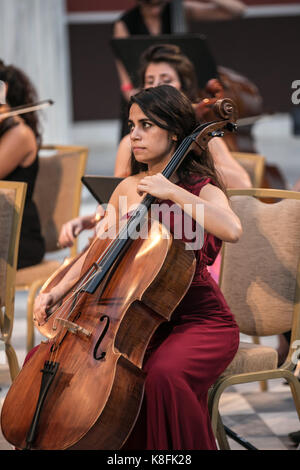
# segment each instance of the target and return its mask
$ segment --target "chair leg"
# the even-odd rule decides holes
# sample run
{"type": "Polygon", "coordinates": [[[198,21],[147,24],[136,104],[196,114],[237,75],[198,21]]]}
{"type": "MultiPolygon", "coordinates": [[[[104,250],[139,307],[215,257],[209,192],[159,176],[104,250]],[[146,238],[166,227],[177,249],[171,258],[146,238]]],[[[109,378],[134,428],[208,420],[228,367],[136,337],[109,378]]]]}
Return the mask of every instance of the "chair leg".
{"type": "MultiPolygon", "coordinates": [[[[266,392],[268,389],[268,383],[265,379],[264,381],[260,381],[260,388],[262,392],[266,392]]],[[[260,344],[260,340],[259,337],[255,336],[253,336],[252,339],[254,344],[260,344]]]]}
{"type": "Polygon", "coordinates": [[[219,411],[219,402],[222,392],[226,386],[220,390],[216,387],[210,388],[208,394],[208,405],[209,413],[211,418],[211,422],[212,430],[217,441],[220,450],[230,450],[230,447],[225,430],[219,411]]]}
{"type": "Polygon", "coordinates": [[[19,372],[20,369],[16,353],[12,345],[8,342],[6,343],[5,344],[5,350],[8,362],[10,373],[11,379],[13,382],[15,378],[19,372]]]}
{"type": "Polygon", "coordinates": [[[39,280],[35,282],[31,285],[31,286],[28,293],[27,304],[27,352],[29,352],[34,346],[34,333],[33,312],[33,308],[35,299],[37,292],[44,283],[44,281],[39,280]]]}
{"type": "Polygon", "coordinates": [[[217,423],[216,436],[220,451],[221,450],[230,450],[230,447],[222,420],[219,413],[218,414],[218,419],[217,423]]]}
{"type": "Polygon", "coordinates": [[[290,387],[294,402],[295,406],[299,418],[300,420],[300,384],[298,379],[294,374],[294,373],[288,370],[285,370],[283,374],[284,377],[288,383],[290,387]]]}

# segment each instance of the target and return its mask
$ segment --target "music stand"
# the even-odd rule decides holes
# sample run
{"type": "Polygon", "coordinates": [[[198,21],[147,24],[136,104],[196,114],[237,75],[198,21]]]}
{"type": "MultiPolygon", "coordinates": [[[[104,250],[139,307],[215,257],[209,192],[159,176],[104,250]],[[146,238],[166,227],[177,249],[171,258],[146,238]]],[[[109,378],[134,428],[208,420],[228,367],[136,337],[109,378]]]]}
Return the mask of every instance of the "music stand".
{"type": "Polygon", "coordinates": [[[112,177],[108,176],[104,176],[84,175],[81,179],[83,184],[84,184],[93,196],[101,205],[109,202],[111,196],[114,190],[117,186],[123,179],[123,178],[112,177]]]}
{"type": "Polygon", "coordinates": [[[140,56],[147,48],[155,44],[174,44],[180,47],[181,51],[189,58],[194,65],[198,81],[198,85],[200,89],[204,88],[207,82],[212,78],[218,78],[217,66],[208,46],[205,36],[200,34],[173,34],[171,35],[148,36],[140,35],[136,35],[128,38],[112,39],[110,42],[115,55],[123,64],[135,87],[140,86],[138,74],[140,56]]]}

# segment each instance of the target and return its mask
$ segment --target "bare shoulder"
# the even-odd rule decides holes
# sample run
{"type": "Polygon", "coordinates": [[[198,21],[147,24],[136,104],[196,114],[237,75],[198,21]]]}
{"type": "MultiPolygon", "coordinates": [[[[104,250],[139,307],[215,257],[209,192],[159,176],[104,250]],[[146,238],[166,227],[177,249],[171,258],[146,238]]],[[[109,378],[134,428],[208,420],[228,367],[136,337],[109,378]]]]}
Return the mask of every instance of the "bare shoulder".
{"type": "Polygon", "coordinates": [[[209,183],[203,187],[200,191],[199,195],[201,198],[211,202],[214,202],[225,207],[228,207],[229,203],[228,204],[228,199],[225,193],[218,187],[212,184],[209,183]]]}
{"type": "Polygon", "coordinates": [[[124,22],[120,20],[114,24],[113,31],[113,36],[116,38],[122,38],[127,37],[129,36],[129,32],[124,22]]]}
{"type": "Polygon", "coordinates": [[[34,134],[31,128],[22,121],[18,124],[19,125],[13,127],[7,132],[7,136],[17,141],[18,142],[22,145],[26,145],[26,147],[31,146],[35,148],[36,146],[36,139],[34,134]]]}
{"type": "Polygon", "coordinates": [[[132,188],[136,189],[136,187],[143,176],[143,173],[138,173],[140,174],[131,175],[125,178],[124,179],[121,183],[123,184],[122,189],[128,190],[129,189],[133,190],[132,189],[132,188]]]}
{"type": "Polygon", "coordinates": [[[19,164],[24,163],[22,164],[27,164],[27,159],[31,160],[31,156],[35,157],[38,147],[35,135],[30,127],[26,125],[23,121],[20,121],[19,124],[13,127],[6,132],[1,139],[2,144],[2,148],[8,149],[7,151],[19,156],[19,164]]]}
{"type": "Polygon", "coordinates": [[[141,176],[137,175],[133,175],[125,178],[121,181],[115,189],[113,195],[114,196],[119,196],[128,195],[128,193],[134,189],[136,189],[136,187],[141,176]]]}
{"type": "Polygon", "coordinates": [[[131,151],[131,143],[130,136],[131,135],[127,134],[121,140],[119,144],[119,148],[126,149],[130,151],[131,151]]]}
{"type": "Polygon", "coordinates": [[[120,145],[128,145],[131,149],[130,140],[130,134],[126,134],[121,140],[120,145]]]}

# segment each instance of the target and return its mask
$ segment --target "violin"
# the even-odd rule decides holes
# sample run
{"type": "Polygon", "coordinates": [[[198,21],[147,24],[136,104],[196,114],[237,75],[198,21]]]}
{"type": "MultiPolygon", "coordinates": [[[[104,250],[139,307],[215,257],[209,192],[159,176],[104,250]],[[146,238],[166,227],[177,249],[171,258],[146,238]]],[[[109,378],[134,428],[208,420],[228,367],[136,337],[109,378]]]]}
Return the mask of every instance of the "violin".
{"type": "MultiPolygon", "coordinates": [[[[195,258],[193,250],[187,250],[184,242],[174,239],[163,224],[149,217],[148,211],[156,199],[148,193],[113,239],[96,238],[87,253],[80,278],[70,292],[48,312],[49,339],[41,344],[35,353],[22,369],[9,389],[2,408],[1,419],[2,432],[7,440],[19,449],[64,449],[107,450],[120,449],[129,435],[137,418],[143,397],[145,374],[142,368],[145,351],[154,332],[161,323],[169,320],[174,310],[188,290],[195,272],[195,258]],[[132,235],[140,228],[146,228],[148,236],[136,238],[132,235]]],[[[223,120],[199,125],[193,133],[184,139],[163,171],[163,175],[169,180],[190,150],[203,153],[211,138],[237,129],[234,121],[235,107],[231,100],[222,100],[215,104],[223,120]]]]}
{"type": "Polygon", "coordinates": [[[230,69],[224,67],[218,66],[218,78],[210,79],[202,90],[199,90],[199,97],[201,100],[197,105],[195,109],[198,120],[209,121],[216,119],[216,116],[213,110],[213,105],[217,100],[227,98],[232,99],[235,103],[237,110],[237,123],[239,127],[239,131],[238,135],[230,134],[225,135],[225,140],[228,146],[231,151],[239,151],[254,152],[251,134],[251,127],[257,119],[261,117],[263,112],[263,101],[258,89],[252,82],[245,77],[230,69]]]}
{"type": "MultiPolygon", "coordinates": [[[[247,78],[228,68],[218,66],[218,79],[215,78],[208,81],[204,89],[199,91],[200,102],[194,105],[198,120],[209,121],[216,119],[214,111],[214,105],[217,100],[229,98],[235,102],[237,110],[236,122],[239,128],[238,134],[227,134],[224,138],[228,146],[231,151],[256,153],[251,134],[252,126],[257,120],[263,116],[263,100],[256,85],[247,78]]],[[[261,186],[265,188],[282,189],[288,189],[287,183],[282,172],[278,166],[270,164],[266,162],[263,182],[261,186]]],[[[268,201],[273,201],[273,198],[268,201]]]]}
{"type": "Polygon", "coordinates": [[[54,101],[50,99],[46,99],[48,100],[44,100],[37,102],[19,106],[12,108],[7,108],[6,105],[3,105],[3,111],[1,111],[1,104],[0,107],[0,118],[3,119],[31,112],[34,112],[45,108],[53,105],[54,101]]]}
{"type": "Polygon", "coordinates": [[[28,113],[36,111],[45,108],[55,103],[51,100],[44,100],[36,103],[32,103],[25,105],[23,105],[12,108],[5,104],[0,104],[0,138],[4,134],[6,130],[10,128],[10,126],[15,125],[17,120],[17,116],[28,113]]]}

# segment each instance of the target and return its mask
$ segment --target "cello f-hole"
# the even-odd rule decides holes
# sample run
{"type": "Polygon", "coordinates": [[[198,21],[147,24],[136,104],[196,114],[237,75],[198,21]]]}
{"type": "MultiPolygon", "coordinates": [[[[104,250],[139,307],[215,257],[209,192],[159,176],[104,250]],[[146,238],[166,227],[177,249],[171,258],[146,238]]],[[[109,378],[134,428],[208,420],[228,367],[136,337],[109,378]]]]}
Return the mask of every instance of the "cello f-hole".
{"type": "Polygon", "coordinates": [[[98,355],[98,349],[109,328],[110,320],[109,316],[105,315],[103,315],[100,319],[101,322],[105,320],[106,320],[106,323],[104,328],[101,334],[98,339],[93,352],[93,356],[95,360],[99,360],[104,359],[106,353],[107,352],[103,351],[98,355]]]}

